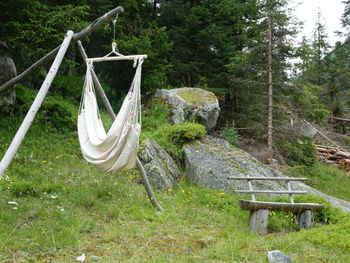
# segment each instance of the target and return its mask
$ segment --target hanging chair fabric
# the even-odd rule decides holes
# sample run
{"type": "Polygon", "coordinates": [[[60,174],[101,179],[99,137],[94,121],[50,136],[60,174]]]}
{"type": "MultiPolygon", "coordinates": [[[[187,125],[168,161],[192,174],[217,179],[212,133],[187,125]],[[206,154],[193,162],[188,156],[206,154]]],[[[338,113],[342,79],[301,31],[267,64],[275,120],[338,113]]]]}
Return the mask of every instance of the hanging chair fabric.
{"type": "Polygon", "coordinates": [[[125,98],[118,114],[116,118],[108,132],[105,131],[99,112],[92,77],[93,68],[92,63],[88,63],[81,103],[79,111],[78,122],[78,133],[81,150],[84,157],[88,162],[94,164],[101,169],[105,171],[119,171],[131,169],[135,166],[137,155],[137,151],[139,143],[139,138],[141,131],[141,106],[140,93],[141,71],[143,59],[138,59],[138,63],[135,75],[129,91],[125,98]]]}

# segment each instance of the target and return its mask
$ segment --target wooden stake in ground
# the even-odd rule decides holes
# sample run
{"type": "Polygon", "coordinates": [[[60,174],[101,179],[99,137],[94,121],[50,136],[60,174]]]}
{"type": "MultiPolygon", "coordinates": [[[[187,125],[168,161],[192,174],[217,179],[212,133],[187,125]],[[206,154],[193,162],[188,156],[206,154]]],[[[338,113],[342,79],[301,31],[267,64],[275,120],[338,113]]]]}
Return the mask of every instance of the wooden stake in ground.
{"type": "MultiPolygon", "coordinates": [[[[148,179],[146,172],[139,158],[137,158],[136,163],[137,166],[140,171],[142,178],[143,184],[146,190],[148,196],[153,206],[159,211],[163,211],[163,209],[156,199],[151,186],[148,179]]],[[[92,78],[96,89],[99,94],[100,95],[104,105],[109,115],[113,122],[115,120],[116,116],[108,99],[96,75],[94,71],[92,69],[92,78]]],[[[78,41],[77,43],[81,56],[85,62],[88,58],[84,49],[80,41],[78,41]]]]}
{"type": "Polygon", "coordinates": [[[66,36],[61,46],[60,47],[56,57],[36,97],[26,116],[23,121],[14,138],[9,148],[0,163],[0,178],[2,177],[5,171],[8,167],[16,154],[20,146],[37,113],[49,89],[51,84],[57,73],[59,67],[64,57],[70,43],[74,34],[74,31],[68,31],[66,36]]]}
{"type": "Polygon", "coordinates": [[[268,158],[271,159],[273,158],[273,87],[272,56],[272,9],[271,0],[267,0],[268,16],[268,38],[269,42],[268,47],[268,158]]]}

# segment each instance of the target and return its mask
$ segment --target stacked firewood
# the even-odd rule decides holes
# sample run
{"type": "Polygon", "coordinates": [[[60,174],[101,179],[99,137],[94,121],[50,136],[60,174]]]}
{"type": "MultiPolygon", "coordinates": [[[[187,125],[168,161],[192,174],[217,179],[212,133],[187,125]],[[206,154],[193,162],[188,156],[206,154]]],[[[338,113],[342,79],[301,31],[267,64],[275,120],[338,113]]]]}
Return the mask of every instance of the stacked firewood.
{"type": "Polygon", "coordinates": [[[338,148],[334,147],[319,145],[315,145],[317,152],[318,159],[323,162],[329,164],[345,169],[348,172],[350,172],[350,153],[338,148]]]}

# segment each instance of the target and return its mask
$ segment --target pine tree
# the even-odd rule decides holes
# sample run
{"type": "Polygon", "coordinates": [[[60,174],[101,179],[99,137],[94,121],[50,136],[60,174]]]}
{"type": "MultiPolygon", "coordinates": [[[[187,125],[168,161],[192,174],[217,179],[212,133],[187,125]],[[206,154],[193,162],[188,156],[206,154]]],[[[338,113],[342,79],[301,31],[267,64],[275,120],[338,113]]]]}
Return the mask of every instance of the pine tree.
{"type": "Polygon", "coordinates": [[[315,76],[314,77],[313,84],[320,85],[322,84],[322,78],[324,74],[325,68],[324,60],[323,59],[329,51],[330,45],[328,41],[328,35],[327,35],[325,27],[322,21],[322,16],[320,10],[318,10],[318,13],[317,20],[313,34],[313,40],[312,45],[314,49],[314,59],[313,72],[315,76]]]}

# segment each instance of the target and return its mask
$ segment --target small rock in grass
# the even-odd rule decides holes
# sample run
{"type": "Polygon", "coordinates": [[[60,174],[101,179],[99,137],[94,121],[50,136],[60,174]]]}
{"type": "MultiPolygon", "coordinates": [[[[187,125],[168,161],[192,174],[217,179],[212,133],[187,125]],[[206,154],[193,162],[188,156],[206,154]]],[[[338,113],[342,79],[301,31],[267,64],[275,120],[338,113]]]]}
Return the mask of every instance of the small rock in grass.
{"type": "Polygon", "coordinates": [[[98,256],[93,255],[90,257],[88,257],[92,259],[91,260],[96,262],[97,261],[103,260],[102,259],[102,258],[98,256]]]}
{"type": "Polygon", "coordinates": [[[280,251],[279,250],[275,250],[273,251],[269,251],[268,254],[268,258],[270,263],[292,263],[290,257],[284,254],[280,251]]]}
{"type": "Polygon", "coordinates": [[[85,262],[86,257],[85,254],[81,254],[83,255],[77,257],[76,260],[80,262],[85,262]]]}

